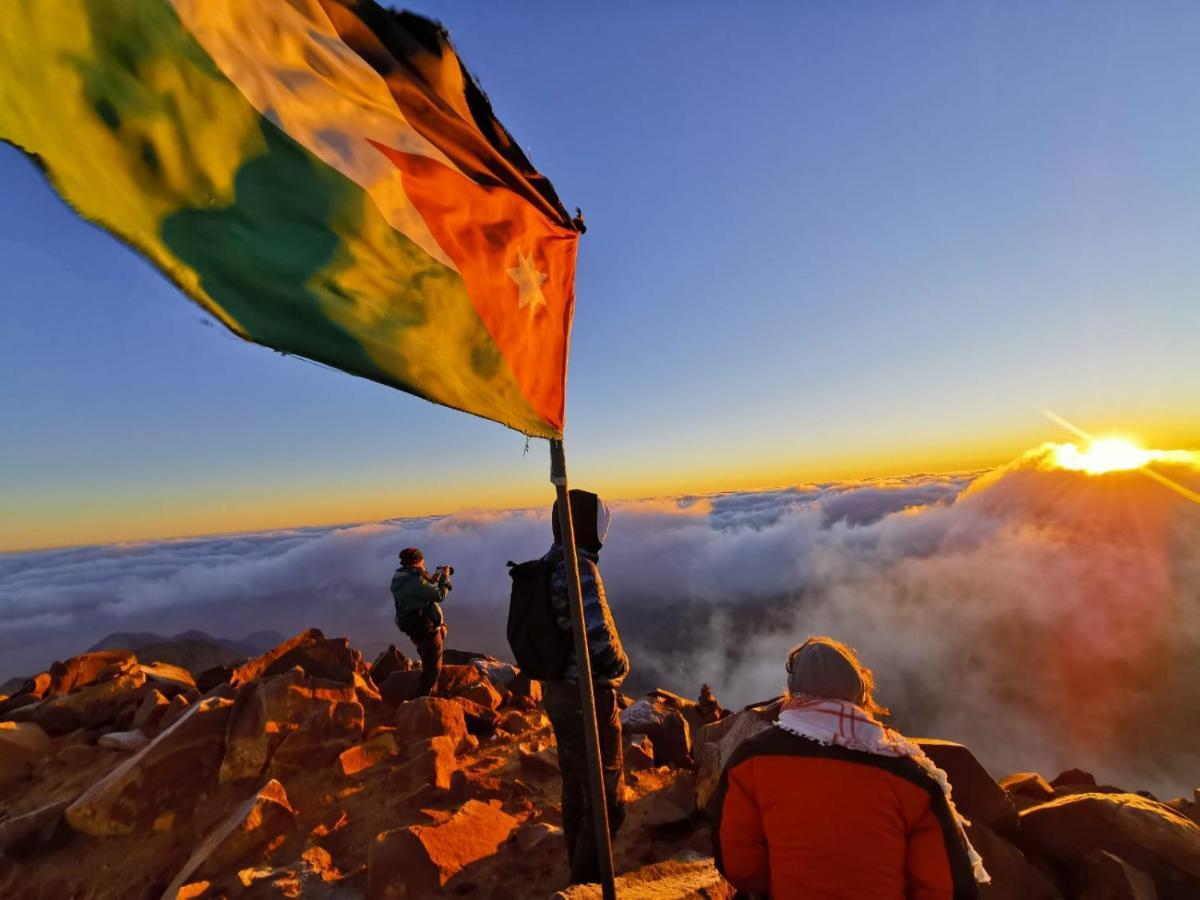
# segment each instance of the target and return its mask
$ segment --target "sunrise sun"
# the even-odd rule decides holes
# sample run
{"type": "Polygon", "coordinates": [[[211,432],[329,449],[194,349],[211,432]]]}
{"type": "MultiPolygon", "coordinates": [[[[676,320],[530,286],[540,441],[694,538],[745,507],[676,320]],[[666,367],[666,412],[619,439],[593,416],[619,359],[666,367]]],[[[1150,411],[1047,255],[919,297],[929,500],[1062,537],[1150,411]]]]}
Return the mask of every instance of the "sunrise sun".
{"type": "Polygon", "coordinates": [[[1095,475],[1114,471],[1140,469],[1156,458],[1154,452],[1141,447],[1132,440],[1120,437],[1109,437],[1089,441],[1082,448],[1074,443],[1059,444],[1054,451],[1054,464],[1060,468],[1095,475]]]}

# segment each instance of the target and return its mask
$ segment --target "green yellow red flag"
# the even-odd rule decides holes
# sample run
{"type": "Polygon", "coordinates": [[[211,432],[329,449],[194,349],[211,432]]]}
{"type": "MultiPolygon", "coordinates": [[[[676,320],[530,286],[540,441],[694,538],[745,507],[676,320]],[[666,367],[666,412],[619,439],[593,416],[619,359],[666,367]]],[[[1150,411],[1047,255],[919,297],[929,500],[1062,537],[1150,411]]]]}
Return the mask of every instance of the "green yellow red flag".
{"type": "Polygon", "coordinates": [[[439,24],[362,0],[6,0],[0,20],[0,137],[35,157],[66,202],[146,255],[186,293],[237,334],[251,341],[318,361],[537,436],[561,437],[578,230],[547,179],[535,169],[498,119],[439,24]]]}

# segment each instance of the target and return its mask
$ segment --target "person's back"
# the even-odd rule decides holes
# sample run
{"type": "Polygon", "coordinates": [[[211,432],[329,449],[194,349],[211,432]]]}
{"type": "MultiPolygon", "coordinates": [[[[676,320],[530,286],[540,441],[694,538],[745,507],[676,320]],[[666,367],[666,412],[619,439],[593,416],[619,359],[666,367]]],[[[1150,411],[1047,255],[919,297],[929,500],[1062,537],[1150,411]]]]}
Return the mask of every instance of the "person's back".
{"type": "Polygon", "coordinates": [[[830,638],[811,638],[788,654],[788,695],[775,726],[748,739],[730,756],[707,808],[713,823],[716,862],[724,876],[744,893],[768,895],[775,900],[967,900],[978,896],[978,882],[989,880],[981,860],[970,845],[950,799],[950,784],[916,744],[875,718],[888,712],[872,700],[873,676],[848,647],[830,638]]]}
{"type": "Polygon", "coordinates": [[[912,759],[880,756],[817,742],[774,726],[744,743],[732,757],[714,800],[720,867],[730,881],[749,892],[767,894],[776,899],[805,898],[812,900],[912,900],[976,896],[975,880],[939,785],[912,759]]]}

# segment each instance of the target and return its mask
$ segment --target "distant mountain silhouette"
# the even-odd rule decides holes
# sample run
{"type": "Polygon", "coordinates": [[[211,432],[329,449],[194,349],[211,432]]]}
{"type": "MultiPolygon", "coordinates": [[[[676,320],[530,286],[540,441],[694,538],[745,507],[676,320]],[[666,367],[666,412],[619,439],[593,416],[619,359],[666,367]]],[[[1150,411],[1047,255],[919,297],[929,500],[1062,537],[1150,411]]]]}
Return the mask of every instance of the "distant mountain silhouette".
{"type": "Polygon", "coordinates": [[[125,649],[136,653],[141,660],[163,662],[183,667],[195,672],[224,663],[258,655],[282,642],[285,638],[277,632],[267,630],[255,632],[239,640],[214,637],[203,631],[192,629],[170,637],[150,632],[116,632],[105,637],[89,648],[89,652],[104,649],[125,649]]]}

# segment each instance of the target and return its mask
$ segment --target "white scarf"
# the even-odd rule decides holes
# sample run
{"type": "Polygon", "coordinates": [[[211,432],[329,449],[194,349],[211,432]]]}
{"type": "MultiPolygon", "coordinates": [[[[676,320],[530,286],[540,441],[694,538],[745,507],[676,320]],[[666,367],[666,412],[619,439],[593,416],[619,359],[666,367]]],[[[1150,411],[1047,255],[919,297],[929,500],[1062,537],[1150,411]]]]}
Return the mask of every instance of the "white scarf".
{"type": "Polygon", "coordinates": [[[920,747],[895,730],[887,728],[866,710],[848,701],[796,695],[787,701],[780,713],[777,724],[784,730],[827,746],[834,745],[874,755],[911,758],[938,784],[944,794],[967,852],[977,882],[983,884],[991,880],[978,853],[971,844],[965,832],[966,819],[959,814],[951,798],[951,786],[945,772],[936,766],[920,747]]]}

